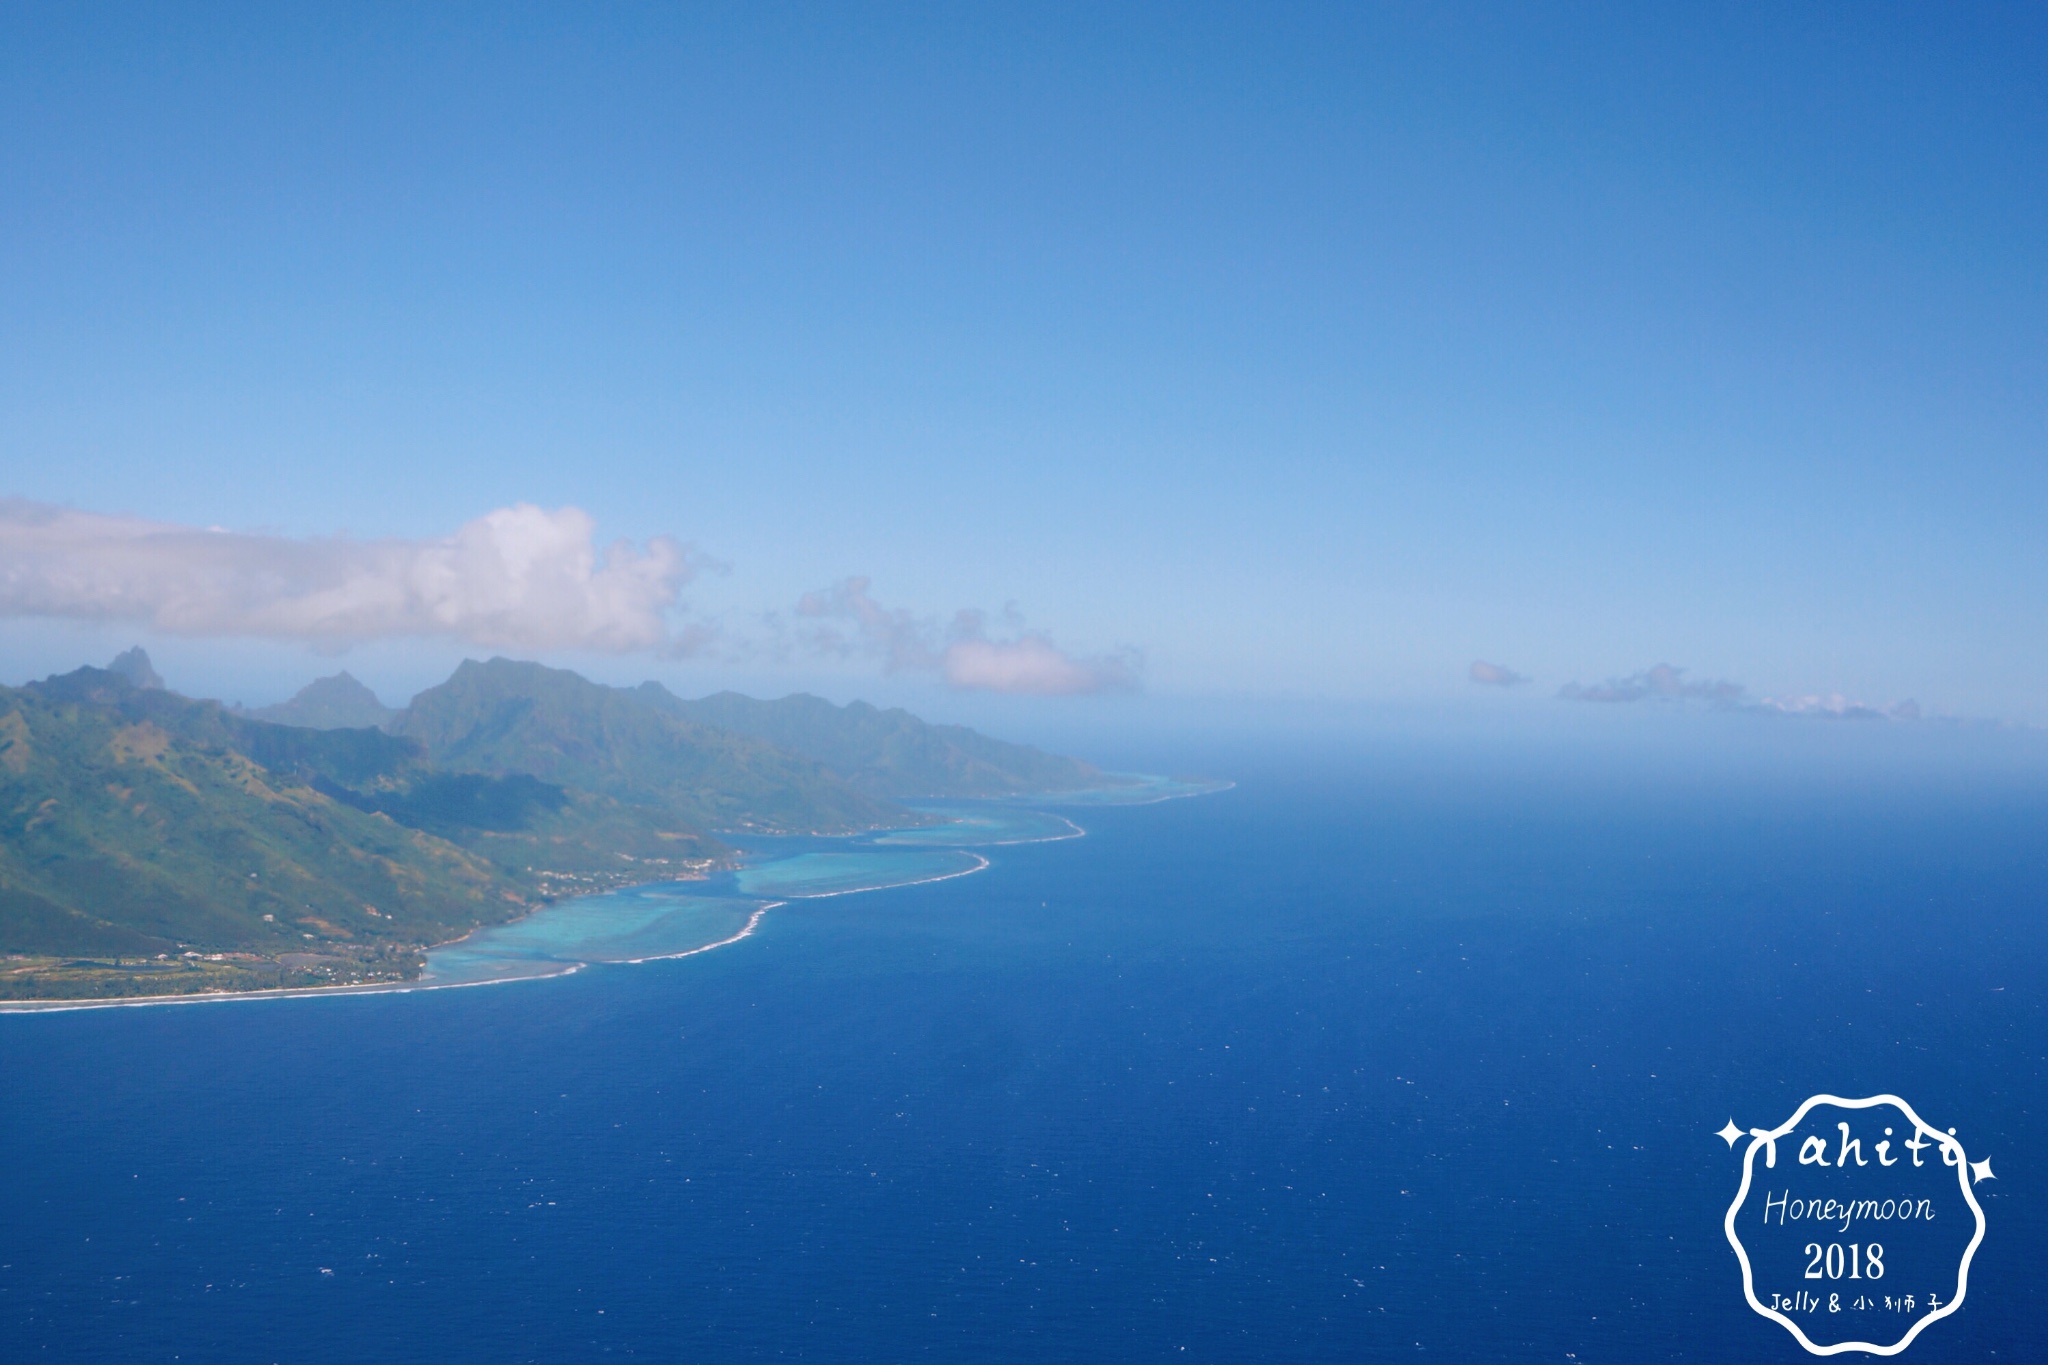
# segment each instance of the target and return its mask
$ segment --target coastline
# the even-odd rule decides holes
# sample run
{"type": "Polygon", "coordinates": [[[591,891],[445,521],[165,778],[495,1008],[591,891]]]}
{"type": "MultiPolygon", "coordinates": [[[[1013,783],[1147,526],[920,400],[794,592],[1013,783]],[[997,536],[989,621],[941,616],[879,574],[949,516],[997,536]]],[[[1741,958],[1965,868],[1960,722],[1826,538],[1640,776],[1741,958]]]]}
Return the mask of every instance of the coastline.
{"type": "Polygon", "coordinates": [[[425,990],[447,990],[507,984],[521,981],[554,979],[578,972],[590,963],[564,963],[561,970],[471,982],[436,983],[416,981],[368,983],[251,991],[202,991],[171,995],[86,999],[0,1001],[0,1014],[26,1014],[98,1009],[207,1004],[285,999],[329,998],[338,996],[406,993],[425,990]]]}
{"type": "MultiPolygon", "coordinates": [[[[558,970],[544,970],[471,981],[436,981],[429,979],[246,991],[221,991],[93,999],[0,1001],[0,1014],[29,1014],[117,1008],[132,1008],[405,993],[463,989],[557,979],[580,972],[593,965],[635,965],[686,958],[736,944],[754,934],[769,911],[795,900],[819,900],[946,881],[978,873],[993,865],[987,857],[971,852],[975,866],[933,877],[803,895],[793,893],[757,906],[737,932],[715,941],[675,952],[606,961],[562,961],[558,970]]],[[[428,950],[459,945],[478,934],[507,925],[480,926],[459,938],[430,946],[428,950]]],[[[560,903],[539,908],[506,924],[516,924],[560,907],[560,903]]]]}
{"type": "MultiPolygon", "coordinates": [[[[587,961],[562,960],[557,968],[467,981],[414,980],[297,987],[248,991],[206,991],[150,996],[0,1001],[0,1014],[33,1014],[91,1010],[410,993],[421,991],[448,990],[557,979],[596,965],[633,965],[688,957],[731,946],[753,935],[768,912],[793,900],[820,900],[942,882],[976,874],[992,866],[992,860],[968,847],[957,848],[975,860],[974,866],[911,880],[812,893],[787,892],[756,907],[738,931],[717,941],[674,952],[634,958],[587,961]]],[[[1084,837],[1089,832],[1075,821],[1055,811],[1041,811],[1067,826],[1068,832],[1022,839],[993,839],[979,847],[1003,847],[1064,841],[1084,837]]],[[[1223,780],[1215,785],[1176,791],[1164,791],[1143,800],[1104,803],[1079,800],[1074,805],[1114,804],[1138,806],[1229,790],[1235,783],[1223,780]]],[[[502,925],[479,926],[458,938],[428,946],[425,951],[458,946],[479,934],[517,924],[584,898],[540,906],[502,925]]],[[[1044,793],[1033,802],[1055,806],[1082,793],[1044,793]]],[[[1011,798],[1004,804],[1023,804],[1011,798]]],[[[925,826],[905,827],[906,832],[925,826]]]]}
{"type": "MultiPolygon", "coordinates": [[[[740,930],[726,938],[676,952],[607,962],[562,962],[559,969],[470,981],[443,981],[421,980],[234,992],[193,992],[174,995],[41,1001],[0,1001],[0,1013],[38,1013],[88,1009],[332,997],[340,995],[390,994],[465,989],[558,979],[597,965],[633,965],[684,958],[729,946],[754,934],[767,912],[788,903],[779,899],[757,907],[740,930]]],[[[480,930],[432,947],[447,947],[462,943],[480,930]]],[[[537,914],[554,907],[548,906],[530,913],[537,914]]]]}

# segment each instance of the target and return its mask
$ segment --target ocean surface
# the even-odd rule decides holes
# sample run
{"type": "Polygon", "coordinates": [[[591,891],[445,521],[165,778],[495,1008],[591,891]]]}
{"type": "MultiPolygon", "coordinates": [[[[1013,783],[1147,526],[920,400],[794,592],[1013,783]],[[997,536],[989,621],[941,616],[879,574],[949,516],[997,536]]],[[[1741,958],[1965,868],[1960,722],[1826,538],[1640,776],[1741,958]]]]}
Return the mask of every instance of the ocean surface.
{"type": "Polygon", "coordinates": [[[570,931],[529,920],[438,961],[448,980],[595,964],[570,974],[458,990],[0,1016],[0,1338],[15,1361],[1379,1361],[1761,1362],[1811,1359],[1746,1305],[1721,1222],[1741,1166],[1715,1129],[1777,1124],[1808,1094],[1897,1092],[1997,1167],[1978,1192],[1990,1220],[1963,1311],[1930,1327],[1906,1360],[2048,1359],[2038,1268],[2048,1260],[2039,1189],[2048,1034],[2048,788],[2030,779],[1603,769],[1362,750],[1229,756],[1230,791],[1146,804],[951,809],[963,825],[864,843],[764,845],[754,870],[717,886],[651,888],[602,899],[570,931]]]}

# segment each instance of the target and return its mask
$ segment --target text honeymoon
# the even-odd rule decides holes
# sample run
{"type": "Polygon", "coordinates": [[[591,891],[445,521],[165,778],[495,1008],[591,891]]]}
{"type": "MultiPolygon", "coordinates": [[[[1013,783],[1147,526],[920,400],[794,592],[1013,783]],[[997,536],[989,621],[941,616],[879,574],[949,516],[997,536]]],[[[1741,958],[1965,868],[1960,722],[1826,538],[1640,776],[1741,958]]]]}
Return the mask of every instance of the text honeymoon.
{"type": "Polygon", "coordinates": [[[1771,1224],[1775,1210],[1777,1224],[1781,1226],[1788,1220],[1839,1221],[1841,1231],[1846,1232],[1855,1221],[1934,1220],[1936,1216],[1932,1200],[1904,1198],[1882,1200],[1871,1198],[1849,1200],[1791,1198],[1787,1189],[1774,1196],[1766,1194],[1763,1217],[1766,1224],[1771,1224]]]}
{"type": "MultiPolygon", "coordinates": [[[[1775,1212],[1778,1226],[1789,1220],[1837,1222],[1845,1233],[1855,1221],[1934,1220],[1936,1215],[1930,1198],[1794,1199],[1788,1189],[1772,1197],[1767,1191],[1762,1218],[1769,1225],[1775,1212]]],[[[1852,1137],[1849,1123],[1838,1123],[1840,1148],[1831,1161],[1824,1138],[1809,1135],[1801,1144],[1797,1161],[1802,1165],[1845,1167],[1870,1165],[1862,1153],[1862,1141],[1852,1137]]],[[[1935,1142],[1924,1142],[1918,1129],[1903,1145],[1910,1151],[1912,1167],[1922,1166],[1922,1152],[1939,1145],[1945,1164],[1954,1166],[1959,1158],[1952,1139],[1930,1133],[1935,1142]]],[[[1874,1150],[1878,1166],[1891,1167],[1900,1159],[1890,1156],[1891,1141],[1877,1141],[1874,1150]]],[[[1766,1138],[1766,1167],[1776,1166],[1776,1138],[1766,1138]]],[[[1887,1126],[1883,1132],[1888,1140],[1894,1131],[1887,1126]]]]}

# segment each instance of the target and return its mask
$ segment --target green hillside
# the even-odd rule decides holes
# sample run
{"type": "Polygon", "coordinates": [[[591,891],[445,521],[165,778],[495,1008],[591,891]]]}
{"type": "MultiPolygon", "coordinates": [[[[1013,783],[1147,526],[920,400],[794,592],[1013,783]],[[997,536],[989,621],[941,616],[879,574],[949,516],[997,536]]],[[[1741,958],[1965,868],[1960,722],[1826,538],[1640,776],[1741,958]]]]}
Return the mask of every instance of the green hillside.
{"type": "Polygon", "coordinates": [[[563,890],[658,879],[710,865],[730,851],[699,828],[657,805],[637,804],[544,781],[523,770],[500,775],[448,771],[431,763],[421,742],[373,729],[318,729],[282,726],[230,715],[226,720],[232,743],[266,769],[285,774],[346,805],[443,838],[484,857],[549,896],[563,890]]]}
{"type": "MultiPolygon", "coordinates": [[[[242,746],[255,723],[239,721],[221,707],[146,689],[106,670],[84,669],[19,689],[0,688],[0,950],[11,954],[143,958],[172,964],[149,971],[277,984],[296,975],[323,979],[408,975],[415,947],[518,914],[530,900],[529,884],[446,840],[332,799],[290,767],[266,768],[242,746]],[[185,953],[249,955],[214,969],[183,966],[185,953]],[[329,962],[307,962],[309,942],[329,962]]],[[[0,973],[0,995],[38,994],[46,972],[34,964],[0,973]]],[[[345,743],[324,757],[338,771],[366,762],[345,743]]],[[[193,984],[166,978],[161,990],[193,984]]]]}
{"type": "Polygon", "coordinates": [[[1077,789],[1101,784],[1104,775],[1087,763],[992,739],[964,726],[930,724],[899,708],[883,710],[858,700],[843,707],[812,695],[798,694],[767,702],[729,691],[685,702],[657,683],[646,683],[638,691],[652,706],[694,723],[752,737],[814,760],[864,792],[893,799],[928,797],[987,797],[1077,789]]]}
{"type": "Polygon", "coordinates": [[[889,800],[860,789],[814,760],[751,736],[711,727],[651,703],[645,689],[621,689],[595,684],[572,672],[503,659],[464,662],[448,681],[419,695],[392,727],[398,734],[420,741],[436,767],[497,775],[520,773],[658,810],[687,825],[738,831],[842,833],[904,823],[915,818],[889,800]]]}

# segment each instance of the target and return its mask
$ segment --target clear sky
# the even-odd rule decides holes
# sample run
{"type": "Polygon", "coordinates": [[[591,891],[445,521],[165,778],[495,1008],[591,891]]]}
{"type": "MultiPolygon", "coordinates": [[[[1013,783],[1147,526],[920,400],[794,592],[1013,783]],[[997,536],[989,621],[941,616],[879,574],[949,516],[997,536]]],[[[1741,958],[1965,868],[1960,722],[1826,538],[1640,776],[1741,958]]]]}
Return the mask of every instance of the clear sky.
{"type": "Polygon", "coordinates": [[[400,696],[464,654],[501,649],[679,686],[1091,690],[1160,699],[1234,695],[1562,706],[1559,688],[1615,696],[1726,679],[1747,699],[1838,695],[1869,706],[2048,723],[2048,299],[2048,24],[2038,7],[1709,5],[1531,6],[7,6],[0,34],[0,496],[0,675],[15,682],[141,639],[201,689],[265,700],[340,661],[400,696]],[[585,536],[634,546],[608,569],[574,560],[585,536]],[[1513,689],[1474,686],[1475,659],[1533,681],[1513,689]],[[488,566],[531,553],[545,561],[533,581],[488,566]]]}

